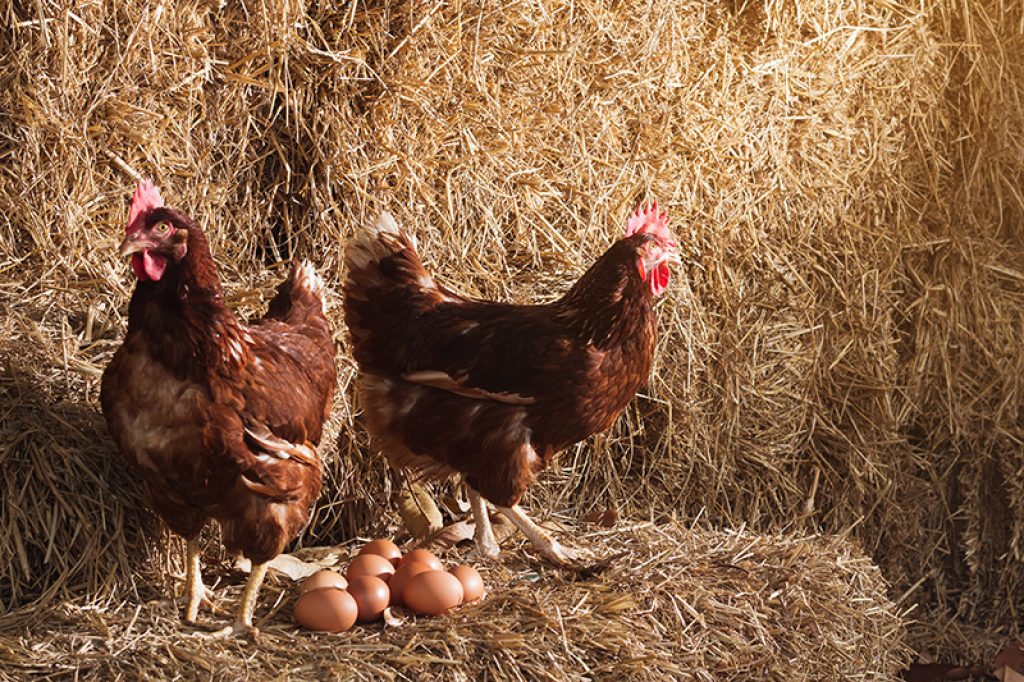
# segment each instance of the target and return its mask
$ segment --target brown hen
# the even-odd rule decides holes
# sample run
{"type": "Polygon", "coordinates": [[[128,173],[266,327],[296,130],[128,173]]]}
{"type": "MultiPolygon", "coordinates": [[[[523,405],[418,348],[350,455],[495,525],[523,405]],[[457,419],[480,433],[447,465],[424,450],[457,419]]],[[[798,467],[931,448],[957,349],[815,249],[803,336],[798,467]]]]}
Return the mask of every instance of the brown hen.
{"type": "Polygon", "coordinates": [[[669,264],[681,262],[667,228],[667,216],[653,205],[630,216],[625,236],[612,245],[561,299],[545,305],[520,305],[468,299],[439,286],[423,267],[413,241],[386,212],[374,226],[357,235],[346,248],[345,317],[360,375],[357,388],[367,428],[391,463],[431,478],[460,474],[468,487],[476,524],[475,539],[480,554],[492,557],[499,553],[483,500],[488,500],[525,533],[542,556],[557,564],[572,564],[574,556],[526,516],[518,504],[533,479],[563,449],[609,427],[648,378],[656,339],[656,322],[652,302],[669,284],[669,264]]]}
{"type": "Polygon", "coordinates": [[[253,567],[233,624],[219,633],[251,632],[254,606],[268,561],[281,552],[308,522],[310,506],[320,493],[322,473],[316,449],[329,411],[336,378],[332,334],[324,314],[322,283],[308,264],[295,264],[261,320],[245,325],[224,305],[222,288],[203,231],[186,213],[165,207],[156,187],[141,181],[134,195],[121,256],[131,255],[137,282],[130,304],[127,336],[103,374],[100,398],[110,433],[135,472],[148,501],[170,528],[188,541],[186,622],[194,622],[205,592],[200,573],[200,533],[208,519],[219,521],[225,547],[252,560],[253,567]]]}

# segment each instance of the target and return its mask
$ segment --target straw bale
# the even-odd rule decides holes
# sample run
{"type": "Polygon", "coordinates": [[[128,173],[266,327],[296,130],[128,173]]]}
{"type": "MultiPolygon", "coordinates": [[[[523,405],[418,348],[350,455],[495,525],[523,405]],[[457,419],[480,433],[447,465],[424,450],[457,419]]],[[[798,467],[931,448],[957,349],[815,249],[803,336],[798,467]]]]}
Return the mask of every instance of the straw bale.
{"type": "MultiPolygon", "coordinates": [[[[171,565],[179,546],[153,530],[96,414],[99,375],[122,337],[131,279],[113,255],[134,176],[153,175],[169,201],[192,212],[208,232],[232,304],[245,314],[258,311],[291,256],[310,257],[336,289],[344,240],[386,205],[416,233],[429,266],[444,282],[465,293],[523,301],[546,301],[565,289],[620,232],[624,214],[640,198],[659,198],[690,256],[659,307],[662,334],[652,381],[612,431],[569,451],[530,493],[529,506],[577,517],[610,506],[631,518],[698,519],[712,526],[850,534],[858,539],[892,584],[901,604],[948,627],[1018,633],[1024,588],[1024,352],[1024,9],[1018,1],[713,0],[317,3],[282,0],[234,3],[0,2],[0,208],[0,497],[0,603],[10,609],[103,598],[123,605],[144,566],[171,565]]],[[[339,350],[339,398],[326,447],[329,486],[301,543],[333,543],[386,529],[397,480],[368,447],[351,393],[353,374],[334,300],[339,350]]],[[[925,628],[912,636],[920,652],[948,653],[954,641],[925,628]]]]}

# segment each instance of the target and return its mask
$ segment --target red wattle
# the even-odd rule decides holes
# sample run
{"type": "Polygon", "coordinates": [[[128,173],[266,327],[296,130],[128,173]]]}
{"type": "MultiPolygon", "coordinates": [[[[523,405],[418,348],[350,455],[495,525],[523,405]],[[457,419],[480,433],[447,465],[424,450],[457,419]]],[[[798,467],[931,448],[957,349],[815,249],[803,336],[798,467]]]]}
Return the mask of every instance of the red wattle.
{"type": "Polygon", "coordinates": [[[650,278],[650,287],[652,294],[659,295],[664,292],[668,285],[670,277],[670,269],[667,264],[663,263],[652,272],[650,278]]]}
{"type": "Polygon", "coordinates": [[[137,278],[141,281],[159,281],[162,277],[166,269],[167,263],[166,257],[160,254],[152,253],[149,249],[145,249],[140,253],[136,253],[132,255],[132,269],[137,278]]]}

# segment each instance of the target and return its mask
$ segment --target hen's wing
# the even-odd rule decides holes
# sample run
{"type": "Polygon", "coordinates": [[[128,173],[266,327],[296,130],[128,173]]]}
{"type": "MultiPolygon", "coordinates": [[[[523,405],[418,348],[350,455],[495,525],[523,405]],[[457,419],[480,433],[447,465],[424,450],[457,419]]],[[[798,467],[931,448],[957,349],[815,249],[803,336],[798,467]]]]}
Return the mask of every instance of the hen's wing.
{"type": "Polygon", "coordinates": [[[545,395],[564,390],[601,360],[600,354],[573,336],[553,305],[527,306],[468,300],[442,288],[424,269],[411,239],[386,212],[374,226],[358,234],[346,249],[345,317],[352,342],[352,354],[364,372],[403,379],[467,396],[517,404],[532,404],[545,395]]]}
{"type": "Polygon", "coordinates": [[[264,319],[243,329],[241,337],[246,353],[246,362],[212,381],[214,403],[223,408],[210,427],[220,430],[232,456],[242,470],[244,483],[254,492],[271,497],[291,497],[307,475],[300,467],[319,466],[315,448],[321,438],[323,424],[329,414],[336,378],[333,341],[328,323],[323,313],[320,280],[308,266],[297,264],[281,286],[264,319]]]}
{"type": "Polygon", "coordinates": [[[601,360],[602,354],[570,333],[551,306],[521,306],[481,302],[442,303],[422,312],[404,325],[392,328],[382,325],[375,330],[373,343],[356,356],[365,370],[400,377],[404,380],[445,389],[458,394],[516,404],[530,404],[574,389],[601,360]]]}

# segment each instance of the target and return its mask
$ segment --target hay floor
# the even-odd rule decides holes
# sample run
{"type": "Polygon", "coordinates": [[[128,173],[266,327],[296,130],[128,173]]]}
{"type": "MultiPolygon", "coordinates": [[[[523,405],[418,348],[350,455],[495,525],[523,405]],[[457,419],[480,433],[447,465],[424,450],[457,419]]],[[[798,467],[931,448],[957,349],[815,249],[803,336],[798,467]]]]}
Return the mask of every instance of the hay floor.
{"type": "MultiPolygon", "coordinates": [[[[259,642],[206,640],[179,623],[180,608],[154,581],[136,583],[137,595],[109,603],[65,603],[14,627],[0,627],[0,678],[153,679],[439,679],[446,680],[533,679],[853,680],[890,679],[909,661],[902,616],[886,595],[887,586],[877,568],[851,542],[829,537],[769,537],[743,532],[710,532],[680,527],[620,521],[614,529],[586,526],[571,534],[572,542],[605,555],[628,552],[601,575],[582,580],[533,561],[519,538],[507,541],[501,561],[480,567],[489,591],[485,600],[442,618],[407,618],[401,626],[359,626],[341,635],[312,634],[297,629],[290,617],[294,586],[283,574],[270,575],[257,612],[259,642]]],[[[214,568],[223,580],[217,587],[217,608],[234,608],[243,575],[214,568]]],[[[442,555],[446,561],[471,559],[472,546],[459,546],[442,555]]]]}

